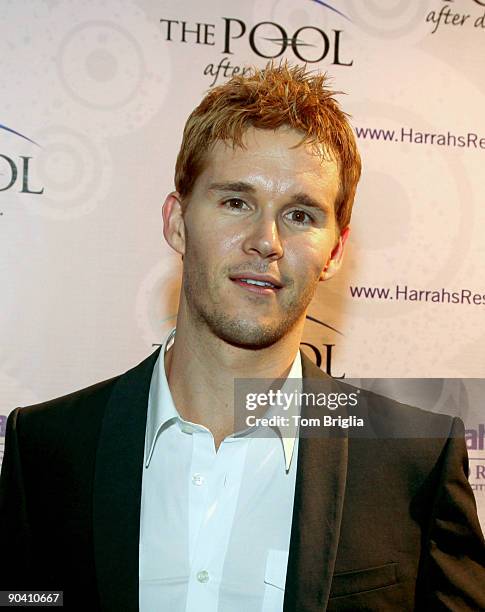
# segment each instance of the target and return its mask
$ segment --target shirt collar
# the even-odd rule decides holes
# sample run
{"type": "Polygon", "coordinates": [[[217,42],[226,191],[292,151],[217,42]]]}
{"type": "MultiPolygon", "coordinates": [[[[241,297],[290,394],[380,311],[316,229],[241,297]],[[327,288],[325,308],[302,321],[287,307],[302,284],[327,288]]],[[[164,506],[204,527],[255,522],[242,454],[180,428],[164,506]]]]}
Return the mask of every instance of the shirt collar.
{"type": "MultiPolygon", "coordinates": [[[[162,346],[154,368],[149,391],[145,445],[145,467],[149,466],[157,438],[164,428],[176,420],[185,423],[176,408],[169,388],[164,365],[164,358],[166,351],[172,346],[176,331],[174,327],[167,336],[162,346]]],[[[292,458],[294,453],[295,443],[298,433],[298,426],[286,428],[284,433],[278,428],[281,438],[285,459],[286,472],[290,469],[292,458]]],[[[298,351],[290,369],[288,376],[281,390],[287,392],[297,389],[301,391],[302,369],[300,352],[298,351]]],[[[299,410],[297,406],[291,406],[289,414],[298,414],[299,410]]]]}
{"type": "Polygon", "coordinates": [[[164,357],[166,352],[173,343],[175,332],[174,327],[167,336],[162,346],[154,368],[149,391],[146,432],[145,441],[145,468],[149,465],[157,437],[166,424],[180,418],[172,398],[167,379],[164,364],[164,357]]]}
{"type": "Polygon", "coordinates": [[[292,399],[289,404],[285,409],[275,403],[268,408],[263,417],[267,419],[271,419],[271,417],[282,417],[282,421],[276,419],[276,425],[272,426],[251,426],[241,431],[234,433],[232,437],[241,437],[245,436],[258,437],[268,437],[267,429],[272,429],[281,439],[285,460],[285,468],[288,473],[290,469],[299,427],[294,423],[293,416],[300,415],[300,402],[294,398],[299,397],[302,391],[302,372],[301,355],[298,351],[287,376],[280,390],[282,395],[292,399]],[[278,423],[283,422],[282,426],[278,423]]]}

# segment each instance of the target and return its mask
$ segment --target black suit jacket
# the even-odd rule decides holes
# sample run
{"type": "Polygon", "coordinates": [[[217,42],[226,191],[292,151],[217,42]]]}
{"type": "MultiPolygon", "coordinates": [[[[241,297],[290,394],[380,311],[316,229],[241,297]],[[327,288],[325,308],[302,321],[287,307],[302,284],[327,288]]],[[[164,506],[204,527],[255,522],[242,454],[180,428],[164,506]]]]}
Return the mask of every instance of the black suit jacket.
{"type": "MultiPolygon", "coordinates": [[[[338,435],[304,437],[300,440],[284,612],[313,612],[326,610],[460,610],[485,610],[485,547],[477,517],[473,494],[467,481],[468,465],[461,420],[403,406],[366,393],[361,410],[373,434],[355,438],[342,429],[338,435]],[[414,433],[432,432],[427,437],[415,439],[414,433]]],[[[157,351],[125,374],[43,404],[14,410],[8,419],[5,452],[0,483],[1,558],[0,589],[64,589],[65,609],[121,611],[138,610],[138,570],[141,485],[148,393],[157,351]]],[[[313,385],[328,377],[303,356],[304,390],[311,391],[313,385]]],[[[303,408],[304,417],[321,416],[321,408],[303,408]]]]}

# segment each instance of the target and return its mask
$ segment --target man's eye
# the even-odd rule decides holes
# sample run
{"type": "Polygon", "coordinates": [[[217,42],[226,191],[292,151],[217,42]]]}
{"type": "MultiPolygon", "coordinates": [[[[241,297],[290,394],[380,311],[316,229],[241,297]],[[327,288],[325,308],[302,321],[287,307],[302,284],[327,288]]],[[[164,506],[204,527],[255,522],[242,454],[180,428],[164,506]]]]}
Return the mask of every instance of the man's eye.
{"type": "Polygon", "coordinates": [[[224,201],[223,203],[225,207],[231,210],[242,210],[248,207],[245,201],[239,198],[231,198],[229,199],[224,201]]]}
{"type": "Polygon", "coordinates": [[[288,213],[287,216],[291,222],[302,225],[310,224],[314,219],[306,212],[302,210],[293,210],[288,213]]]}

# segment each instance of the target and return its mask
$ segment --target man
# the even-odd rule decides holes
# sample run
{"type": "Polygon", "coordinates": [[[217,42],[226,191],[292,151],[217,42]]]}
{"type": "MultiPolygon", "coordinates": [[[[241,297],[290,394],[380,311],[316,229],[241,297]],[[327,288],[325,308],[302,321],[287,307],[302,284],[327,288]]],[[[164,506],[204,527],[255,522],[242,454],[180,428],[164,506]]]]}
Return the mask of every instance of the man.
{"type": "MultiPolygon", "coordinates": [[[[321,75],[311,76],[301,68],[270,66],[211,90],[187,120],[176,168],[176,190],[167,197],[163,208],[164,238],[183,257],[183,280],[176,328],[154,354],[123,375],[39,406],[17,409],[9,418],[0,494],[3,556],[2,589],[62,589],[67,609],[220,611],[423,610],[485,610],[484,544],[467,475],[467,461],[461,421],[421,412],[366,393],[360,410],[374,436],[352,436],[343,429],[304,436],[303,431],[239,427],[234,391],[236,379],[281,379],[285,393],[312,392],[320,382],[332,382],[298,351],[306,313],[319,282],[331,278],[341,265],[361,165],[352,131],[321,75]]],[[[313,405],[302,407],[302,416],[310,417],[318,412],[313,405]]],[[[345,418],[345,407],[334,413],[345,418]]]]}

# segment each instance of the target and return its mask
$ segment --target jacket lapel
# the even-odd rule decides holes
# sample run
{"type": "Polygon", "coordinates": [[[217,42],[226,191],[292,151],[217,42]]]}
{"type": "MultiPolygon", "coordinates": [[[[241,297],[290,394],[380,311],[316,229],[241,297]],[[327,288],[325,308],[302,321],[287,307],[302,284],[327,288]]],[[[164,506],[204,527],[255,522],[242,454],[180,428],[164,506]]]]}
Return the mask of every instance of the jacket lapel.
{"type": "MultiPolygon", "coordinates": [[[[295,491],[293,517],[284,601],[284,612],[314,612],[326,610],[335,563],[338,545],[345,489],[347,468],[347,430],[343,429],[337,434],[334,429],[326,428],[313,437],[301,437],[299,441],[298,462],[295,491]]],[[[333,380],[323,373],[306,357],[302,355],[303,391],[316,393],[328,390],[322,384],[326,379],[331,386],[333,380]]],[[[326,409],[318,406],[311,406],[302,408],[302,417],[320,418],[326,413],[326,409]]]]}
{"type": "Polygon", "coordinates": [[[102,609],[131,611],[139,610],[139,537],[142,471],[149,388],[153,369],[160,350],[159,348],[154,353],[137,366],[120,377],[116,383],[107,405],[100,433],[94,478],[93,507],[94,551],[99,594],[102,609]]]}

